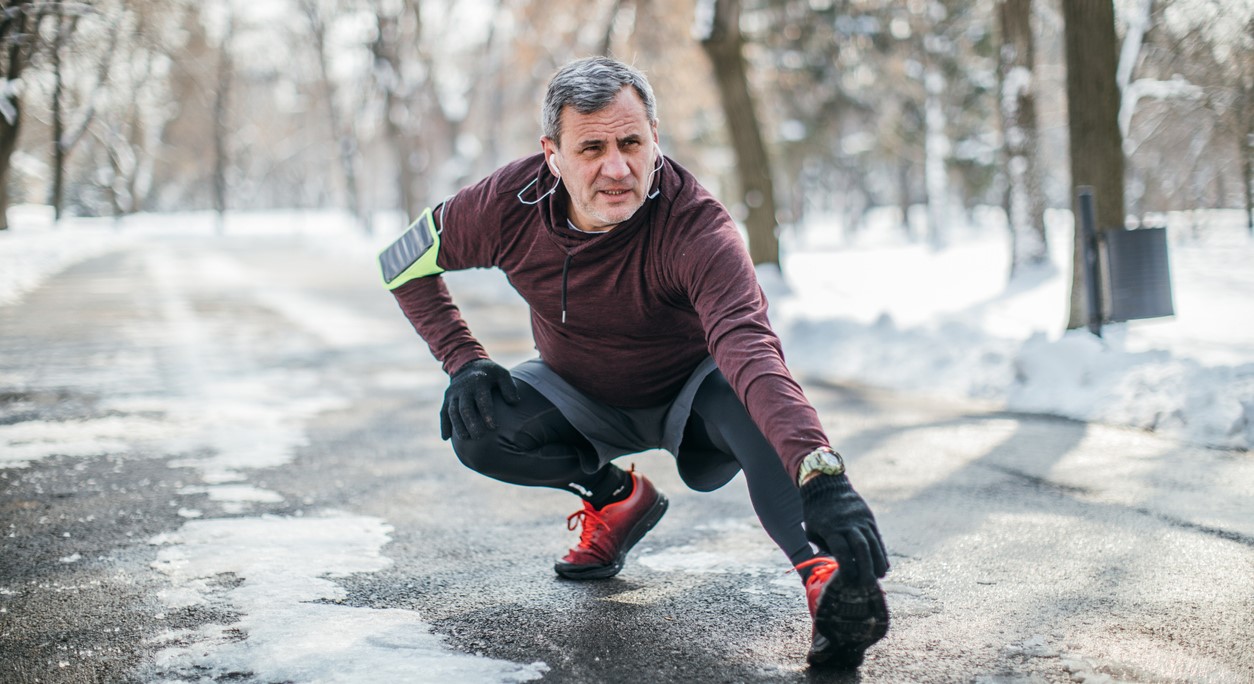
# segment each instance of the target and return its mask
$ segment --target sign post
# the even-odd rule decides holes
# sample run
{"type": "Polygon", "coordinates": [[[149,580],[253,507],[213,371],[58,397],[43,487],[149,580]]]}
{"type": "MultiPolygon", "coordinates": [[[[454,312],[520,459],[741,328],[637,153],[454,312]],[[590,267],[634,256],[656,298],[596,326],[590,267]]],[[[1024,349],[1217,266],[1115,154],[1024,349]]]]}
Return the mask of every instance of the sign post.
{"type": "Polygon", "coordinates": [[[1102,293],[1100,274],[1098,238],[1095,223],[1095,201],[1092,186],[1079,186],[1078,191],[1078,201],[1080,216],[1081,239],[1087,310],[1088,330],[1097,337],[1101,337],[1101,326],[1103,318],[1101,302],[1102,293]]]}

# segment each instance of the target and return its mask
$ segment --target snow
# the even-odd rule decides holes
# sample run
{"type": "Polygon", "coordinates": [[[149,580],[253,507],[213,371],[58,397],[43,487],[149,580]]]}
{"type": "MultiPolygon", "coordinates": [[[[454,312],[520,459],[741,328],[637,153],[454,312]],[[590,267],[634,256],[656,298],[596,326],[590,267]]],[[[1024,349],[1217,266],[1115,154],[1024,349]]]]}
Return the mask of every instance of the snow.
{"type": "Polygon", "coordinates": [[[785,278],[766,268],[759,274],[772,302],[772,321],[783,340],[790,368],[804,377],[864,384],[936,395],[984,400],[1002,408],[1151,430],[1196,444],[1247,450],[1254,441],[1254,319],[1249,314],[1254,285],[1254,241],[1247,235],[1240,212],[1168,216],[1175,317],[1106,325],[1100,339],[1083,330],[1064,332],[1070,267],[1071,216],[1061,211],[1048,215],[1052,265],[1007,283],[1009,248],[1004,229],[988,225],[953,232],[951,245],[938,251],[901,240],[887,222],[876,224],[855,240],[840,240],[830,224],[810,225],[783,258],[785,278]]]}
{"type": "Polygon", "coordinates": [[[154,664],[163,672],[176,674],[164,682],[202,681],[206,675],[214,679],[241,672],[255,673],[260,680],[342,683],[392,681],[522,682],[540,678],[547,669],[542,663],[518,664],[454,652],[446,647],[414,611],[345,606],[346,592],[333,579],[350,574],[379,571],[391,565],[380,553],[391,529],[380,519],[327,511],[314,516],[237,518],[187,522],[178,533],[151,540],[161,547],[153,566],[168,577],[173,586],[159,595],[169,609],[208,604],[241,614],[237,623],[207,625],[192,632],[171,630],[157,639],[161,647],[154,664]],[[235,576],[239,584],[228,589],[213,581],[223,575],[235,576]]]}

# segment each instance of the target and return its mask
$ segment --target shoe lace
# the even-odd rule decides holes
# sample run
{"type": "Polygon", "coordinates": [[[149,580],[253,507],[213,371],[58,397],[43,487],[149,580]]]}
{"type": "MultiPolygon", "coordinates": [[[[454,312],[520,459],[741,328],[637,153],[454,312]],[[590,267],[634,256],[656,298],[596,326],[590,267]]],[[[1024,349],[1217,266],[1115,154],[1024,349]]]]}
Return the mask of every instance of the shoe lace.
{"type": "Polygon", "coordinates": [[[808,587],[816,583],[822,584],[828,581],[832,575],[838,572],[839,568],[839,563],[833,558],[825,556],[820,556],[807,561],[803,562],[795,566],[794,570],[799,571],[807,568],[811,568],[810,574],[806,581],[806,586],[808,587]]]}
{"type": "Polygon", "coordinates": [[[583,508],[567,517],[568,530],[574,531],[577,525],[582,525],[580,536],[579,547],[591,550],[602,550],[600,545],[596,543],[596,533],[599,528],[611,529],[610,527],[591,505],[586,502],[583,508]]]}

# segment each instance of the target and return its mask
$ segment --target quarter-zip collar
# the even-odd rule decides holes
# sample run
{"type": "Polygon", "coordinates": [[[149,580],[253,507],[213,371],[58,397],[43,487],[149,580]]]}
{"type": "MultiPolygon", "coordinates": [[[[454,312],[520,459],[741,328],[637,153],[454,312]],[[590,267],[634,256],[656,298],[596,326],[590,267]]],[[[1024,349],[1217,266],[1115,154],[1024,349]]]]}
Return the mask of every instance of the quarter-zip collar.
{"type": "MultiPolygon", "coordinates": [[[[610,258],[614,250],[630,241],[651,219],[662,177],[667,171],[664,167],[654,174],[648,196],[643,205],[629,218],[606,232],[592,233],[575,230],[570,227],[569,208],[570,197],[565,187],[541,159],[534,187],[553,188],[549,195],[534,204],[541,214],[548,238],[566,254],[562,271],[561,296],[561,321],[564,326],[568,321],[569,283],[569,274],[576,256],[589,252],[584,258],[610,258]]],[[[668,164],[663,157],[662,168],[668,164]]]]}

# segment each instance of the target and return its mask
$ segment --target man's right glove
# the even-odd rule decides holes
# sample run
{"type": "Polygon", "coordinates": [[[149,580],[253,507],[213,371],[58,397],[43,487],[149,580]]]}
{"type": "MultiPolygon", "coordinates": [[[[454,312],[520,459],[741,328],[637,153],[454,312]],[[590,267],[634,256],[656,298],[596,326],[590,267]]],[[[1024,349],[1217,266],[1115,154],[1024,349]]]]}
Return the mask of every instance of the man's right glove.
{"type": "Polygon", "coordinates": [[[839,575],[844,585],[870,585],[885,575],[889,568],[886,550],[878,530],[874,517],[866,503],[853,489],[845,475],[817,474],[801,486],[803,510],[807,538],[822,550],[832,554],[840,565],[839,575]]]}
{"type": "Polygon", "coordinates": [[[888,568],[887,556],[873,516],[865,501],[854,491],[844,473],[810,475],[801,486],[804,519],[809,540],[837,558],[836,576],[823,578],[821,558],[811,562],[816,565],[807,581],[807,592],[814,621],[813,643],[808,658],[813,665],[856,668],[863,662],[865,651],[885,636],[889,626],[889,613],[885,595],[875,578],[884,576],[888,568]],[[822,582],[816,596],[811,583],[816,580],[822,582]]]}
{"type": "Polygon", "coordinates": [[[464,365],[452,374],[449,388],[446,392],[440,414],[442,439],[448,440],[455,434],[460,439],[477,439],[497,428],[493,410],[492,389],[497,388],[507,403],[514,404],[520,400],[517,387],[509,371],[489,359],[477,359],[464,365]]]}

